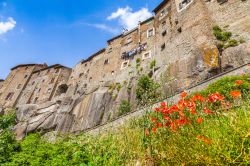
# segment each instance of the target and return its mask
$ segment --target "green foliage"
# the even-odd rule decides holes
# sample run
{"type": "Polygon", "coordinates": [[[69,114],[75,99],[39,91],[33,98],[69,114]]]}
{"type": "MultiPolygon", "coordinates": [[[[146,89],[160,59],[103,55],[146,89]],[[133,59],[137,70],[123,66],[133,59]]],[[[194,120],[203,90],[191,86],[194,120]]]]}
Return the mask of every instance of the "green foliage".
{"type": "Polygon", "coordinates": [[[221,51],[223,51],[223,49],[227,49],[226,48],[238,46],[238,41],[234,39],[231,39],[232,35],[232,33],[230,32],[224,31],[218,26],[214,26],[213,29],[213,33],[216,38],[219,42],[217,44],[217,48],[221,51]]]}
{"type": "Polygon", "coordinates": [[[154,61],[151,61],[150,65],[150,69],[153,69],[156,65],[156,60],[152,60],[154,61]]]}
{"type": "Polygon", "coordinates": [[[141,63],[141,59],[139,58],[137,58],[136,61],[137,64],[141,63]]]}
{"type": "Polygon", "coordinates": [[[143,75],[139,78],[136,91],[136,97],[139,103],[139,104],[144,105],[149,104],[154,102],[160,98],[161,94],[159,91],[160,85],[157,83],[147,75],[143,75]]]}
{"type": "Polygon", "coordinates": [[[241,44],[246,42],[244,38],[240,38],[239,41],[241,44]]]}
{"type": "MultiPolygon", "coordinates": [[[[232,101],[233,99],[231,95],[230,94],[231,91],[235,91],[236,90],[241,92],[243,98],[247,98],[249,94],[250,90],[250,77],[246,75],[242,76],[231,76],[225,77],[211,84],[205,89],[199,92],[198,93],[204,95],[202,96],[207,96],[211,93],[219,92],[220,93],[224,96],[227,98],[225,99],[232,101]],[[241,85],[237,85],[236,82],[238,80],[244,81],[243,82],[241,85]]],[[[191,95],[189,96],[192,96],[197,93],[195,93],[191,95]]]]}
{"type": "Polygon", "coordinates": [[[119,116],[123,115],[131,111],[132,108],[131,107],[130,101],[129,103],[127,100],[122,100],[119,108],[119,116]]]}

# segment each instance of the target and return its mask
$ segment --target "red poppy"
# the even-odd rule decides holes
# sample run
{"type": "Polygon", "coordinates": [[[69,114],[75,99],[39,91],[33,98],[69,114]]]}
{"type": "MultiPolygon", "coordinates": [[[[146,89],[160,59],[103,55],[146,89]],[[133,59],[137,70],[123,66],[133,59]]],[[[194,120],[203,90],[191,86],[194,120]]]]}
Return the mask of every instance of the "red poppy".
{"type": "Polygon", "coordinates": [[[243,80],[236,80],[235,84],[236,82],[236,85],[239,85],[243,84],[243,80]]]}
{"type": "Polygon", "coordinates": [[[176,126],[174,122],[171,122],[170,125],[170,127],[172,131],[176,131],[176,126]]]}
{"type": "Polygon", "coordinates": [[[152,128],[152,132],[155,133],[157,132],[157,128],[152,128]]]}
{"type": "Polygon", "coordinates": [[[167,122],[165,125],[166,127],[171,125],[171,122],[167,122]]]}
{"type": "Polygon", "coordinates": [[[157,112],[161,112],[161,108],[155,108],[156,113],[157,112]]]}
{"type": "Polygon", "coordinates": [[[145,135],[149,135],[150,133],[149,134],[149,130],[150,129],[146,128],[145,133],[145,135]]]}
{"type": "Polygon", "coordinates": [[[171,121],[171,118],[167,116],[165,116],[162,118],[168,121],[171,121]]]}
{"type": "Polygon", "coordinates": [[[236,90],[235,91],[231,91],[230,94],[233,98],[237,98],[241,96],[241,92],[236,90]]]}
{"type": "Polygon", "coordinates": [[[161,107],[165,108],[167,106],[165,102],[161,102],[161,107]]]}
{"type": "Polygon", "coordinates": [[[212,114],[214,113],[210,110],[206,108],[202,109],[204,110],[204,113],[208,114],[212,114]]]}
{"type": "Polygon", "coordinates": [[[155,117],[151,118],[151,120],[154,124],[157,120],[157,118],[153,118],[155,117]]]}
{"type": "Polygon", "coordinates": [[[203,118],[199,117],[200,118],[196,118],[198,119],[196,120],[198,124],[201,124],[203,122],[203,118]]]}
{"type": "Polygon", "coordinates": [[[193,115],[197,114],[196,110],[193,108],[191,108],[190,111],[192,115],[193,115]]]}
{"type": "Polygon", "coordinates": [[[163,127],[163,124],[162,123],[158,123],[156,126],[159,128],[163,127]]]}
{"type": "Polygon", "coordinates": [[[185,98],[187,96],[187,92],[182,92],[180,96],[182,97],[180,98],[185,98]]]}
{"type": "Polygon", "coordinates": [[[203,138],[201,135],[199,135],[195,138],[199,140],[203,138]]]}
{"type": "Polygon", "coordinates": [[[224,100],[225,97],[219,93],[217,92],[208,96],[209,100],[209,102],[213,102],[220,101],[224,100]]]}
{"type": "Polygon", "coordinates": [[[190,99],[193,101],[198,101],[202,102],[204,100],[203,96],[202,96],[198,94],[194,96],[190,99]]]}
{"type": "Polygon", "coordinates": [[[210,144],[212,143],[211,140],[208,139],[204,137],[203,140],[205,143],[210,144]]]}

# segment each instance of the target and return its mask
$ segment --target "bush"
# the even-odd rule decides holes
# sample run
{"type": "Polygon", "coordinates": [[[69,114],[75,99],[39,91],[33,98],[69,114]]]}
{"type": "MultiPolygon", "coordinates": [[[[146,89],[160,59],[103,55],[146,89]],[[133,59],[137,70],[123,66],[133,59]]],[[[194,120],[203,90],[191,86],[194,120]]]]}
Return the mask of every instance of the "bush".
{"type": "Polygon", "coordinates": [[[140,105],[144,105],[152,103],[156,101],[160,98],[161,94],[159,91],[160,85],[157,83],[147,75],[142,75],[139,79],[137,85],[136,93],[136,97],[140,105]]]}
{"type": "Polygon", "coordinates": [[[127,113],[131,111],[131,106],[130,102],[129,102],[126,100],[122,100],[119,108],[119,116],[120,116],[127,113]]]}

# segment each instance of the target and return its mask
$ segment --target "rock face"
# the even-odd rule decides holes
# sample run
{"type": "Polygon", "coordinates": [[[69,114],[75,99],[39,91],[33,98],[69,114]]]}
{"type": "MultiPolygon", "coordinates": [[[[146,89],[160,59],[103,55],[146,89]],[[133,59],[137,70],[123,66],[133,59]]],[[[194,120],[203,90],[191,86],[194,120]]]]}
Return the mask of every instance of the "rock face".
{"type": "MultiPolygon", "coordinates": [[[[48,132],[48,131],[77,133],[108,122],[119,115],[118,108],[123,99],[129,101],[134,109],[137,107],[136,96],[136,89],[137,81],[141,74],[147,74],[162,84],[165,95],[170,96],[182,91],[185,89],[230,69],[236,68],[242,65],[250,62],[250,32],[249,27],[250,17],[250,1],[231,0],[221,4],[216,1],[193,0],[184,2],[180,0],[172,1],[165,0],[154,10],[155,16],[140,23],[137,28],[119,35],[109,40],[108,45],[106,49],[102,49],[85,60],[81,61],[74,67],[70,76],[64,74],[69,80],[61,82],[53,92],[54,96],[50,96],[49,101],[23,105],[21,96],[17,112],[19,122],[15,129],[18,139],[23,138],[27,133],[35,131],[48,132]],[[225,30],[233,32],[232,38],[238,41],[238,46],[228,48],[220,53],[216,46],[217,41],[213,35],[212,27],[217,24],[225,30]]],[[[27,92],[31,89],[40,92],[31,84],[33,88],[27,88],[23,90],[27,92]]],[[[27,100],[35,97],[26,97],[27,100]]],[[[46,72],[43,78],[47,78],[46,72]]]]}

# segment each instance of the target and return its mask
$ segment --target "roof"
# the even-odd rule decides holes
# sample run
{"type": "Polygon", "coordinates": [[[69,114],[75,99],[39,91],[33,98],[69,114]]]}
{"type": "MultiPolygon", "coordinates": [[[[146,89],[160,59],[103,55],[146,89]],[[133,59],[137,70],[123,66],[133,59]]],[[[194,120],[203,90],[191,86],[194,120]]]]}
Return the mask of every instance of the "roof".
{"type": "Polygon", "coordinates": [[[109,43],[114,40],[118,38],[122,37],[123,34],[120,34],[112,38],[107,41],[109,43]]]}
{"type": "Polygon", "coordinates": [[[102,49],[101,49],[86,59],[87,60],[82,60],[81,63],[84,63],[91,60],[98,55],[104,52],[105,52],[106,49],[104,48],[102,49]]]}
{"type": "Polygon", "coordinates": [[[0,82],[3,82],[5,80],[1,79],[0,78],[0,82]]]}
{"type": "Polygon", "coordinates": [[[46,70],[53,68],[57,69],[58,68],[64,68],[72,70],[71,69],[71,68],[64,66],[60,64],[56,64],[49,66],[45,68],[34,71],[33,73],[36,73],[46,70]]]}
{"type": "Polygon", "coordinates": [[[123,37],[127,36],[128,35],[137,30],[138,30],[138,27],[136,27],[128,31],[126,31],[123,33],[123,37]]]}
{"type": "Polygon", "coordinates": [[[152,11],[155,13],[156,13],[170,0],[164,0],[152,11]]]}
{"type": "Polygon", "coordinates": [[[33,66],[38,66],[36,65],[40,66],[39,65],[43,66],[45,64],[21,64],[16,66],[10,69],[13,70],[14,70],[20,67],[24,67],[33,66]]]}
{"type": "Polygon", "coordinates": [[[150,21],[154,19],[154,16],[151,17],[141,22],[140,21],[140,25],[141,25],[150,21]]]}

